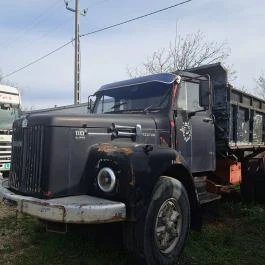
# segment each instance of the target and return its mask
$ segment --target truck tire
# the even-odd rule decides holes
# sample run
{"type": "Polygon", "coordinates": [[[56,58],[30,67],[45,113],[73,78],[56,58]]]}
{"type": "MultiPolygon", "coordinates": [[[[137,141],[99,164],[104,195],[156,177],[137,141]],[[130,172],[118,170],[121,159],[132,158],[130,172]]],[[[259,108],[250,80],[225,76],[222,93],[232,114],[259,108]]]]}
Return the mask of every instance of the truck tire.
{"type": "Polygon", "coordinates": [[[134,251],[138,258],[138,264],[158,265],[168,265],[175,264],[183,248],[186,241],[190,225],[190,207],[187,193],[182,183],[177,180],[170,177],[161,177],[154,189],[151,200],[144,218],[141,219],[134,223],[134,227],[128,231],[127,237],[135,238],[134,242],[131,241],[129,245],[130,249],[134,248],[134,251]]]}

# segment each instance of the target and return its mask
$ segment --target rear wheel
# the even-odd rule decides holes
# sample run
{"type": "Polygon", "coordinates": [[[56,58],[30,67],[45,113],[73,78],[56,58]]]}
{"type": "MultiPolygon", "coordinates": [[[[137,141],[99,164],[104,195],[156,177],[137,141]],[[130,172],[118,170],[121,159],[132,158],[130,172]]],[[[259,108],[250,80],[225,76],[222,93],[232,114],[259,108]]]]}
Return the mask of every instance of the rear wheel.
{"type": "Polygon", "coordinates": [[[147,210],[145,217],[133,224],[134,228],[131,232],[131,236],[135,239],[133,243],[135,251],[142,264],[154,265],[158,264],[163,265],[168,265],[175,264],[184,246],[188,234],[190,223],[190,209],[188,195],[182,183],[175,179],[168,177],[161,177],[154,189],[152,198],[147,210]]]}

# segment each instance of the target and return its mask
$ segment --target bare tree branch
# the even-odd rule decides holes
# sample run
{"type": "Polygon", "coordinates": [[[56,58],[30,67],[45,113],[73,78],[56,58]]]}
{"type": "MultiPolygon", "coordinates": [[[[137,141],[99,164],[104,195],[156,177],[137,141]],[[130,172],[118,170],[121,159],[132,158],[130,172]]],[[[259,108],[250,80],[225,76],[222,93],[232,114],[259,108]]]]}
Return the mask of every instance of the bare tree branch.
{"type": "Polygon", "coordinates": [[[259,96],[260,96],[265,99],[265,74],[262,70],[262,72],[258,78],[256,79],[255,80],[255,81],[257,85],[256,89],[259,96]]]}
{"type": "MultiPolygon", "coordinates": [[[[150,56],[148,56],[142,66],[132,70],[127,67],[127,72],[131,77],[135,77],[141,75],[151,74],[165,72],[172,72],[178,70],[182,70],[197,67],[203,64],[208,64],[216,62],[224,62],[229,56],[230,50],[226,42],[222,42],[220,43],[212,41],[212,42],[207,41],[205,36],[200,30],[195,33],[185,35],[187,36],[181,37],[176,35],[174,41],[169,43],[169,46],[166,48],[159,49],[150,56]]],[[[230,73],[235,77],[235,71],[231,69],[230,73]]]]}

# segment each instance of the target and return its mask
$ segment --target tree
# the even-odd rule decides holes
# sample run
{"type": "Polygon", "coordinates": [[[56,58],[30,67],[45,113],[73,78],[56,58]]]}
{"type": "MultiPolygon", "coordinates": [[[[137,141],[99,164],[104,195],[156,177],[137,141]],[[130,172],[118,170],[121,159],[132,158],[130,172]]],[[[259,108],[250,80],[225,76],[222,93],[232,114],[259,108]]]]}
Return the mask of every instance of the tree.
{"type": "Polygon", "coordinates": [[[254,80],[256,81],[258,94],[263,98],[265,99],[265,75],[263,71],[258,78],[259,79],[254,80]]]}
{"type": "MultiPolygon", "coordinates": [[[[179,36],[176,36],[174,41],[169,43],[169,47],[156,50],[152,55],[147,57],[145,62],[143,63],[142,67],[134,69],[133,71],[128,68],[127,70],[130,77],[140,76],[142,75],[159,73],[164,72],[172,72],[178,70],[182,70],[200,66],[204,64],[209,64],[217,62],[224,62],[228,58],[230,54],[230,50],[226,42],[219,43],[214,41],[207,41],[205,36],[200,30],[195,33],[189,34],[183,37],[179,36]]],[[[235,71],[229,67],[229,70],[235,78],[235,71]]]]}

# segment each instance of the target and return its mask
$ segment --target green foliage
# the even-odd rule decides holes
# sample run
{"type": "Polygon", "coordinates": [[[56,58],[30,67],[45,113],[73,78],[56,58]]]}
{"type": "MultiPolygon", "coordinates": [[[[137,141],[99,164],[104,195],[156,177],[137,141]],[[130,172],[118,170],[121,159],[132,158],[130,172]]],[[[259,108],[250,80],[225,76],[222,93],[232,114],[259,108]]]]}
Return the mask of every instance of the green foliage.
{"type": "Polygon", "coordinates": [[[265,205],[249,204],[226,202],[221,204],[219,216],[213,220],[207,222],[203,229],[202,233],[191,233],[187,246],[179,263],[181,265],[191,264],[202,265],[208,265],[218,264],[222,265],[255,264],[265,264],[265,205]]]}
{"type": "MultiPolygon", "coordinates": [[[[0,218],[0,264],[32,265],[39,264],[78,265],[76,264],[103,265],[118,265],[122,264],[131,265],[136,264],[132,258],[124,251],[118,243],[120,240],[120,233],[111,226],[105,225],[99,225],[79,227],[73,226],[68,234],[55,234],[45,233],[45,225],[36,220],[28,217],[16,217],[15,212],[0,218]]],[[[261,204],[246,204],[239,202],[222,202],[218,205],[212,205],[204,210],[204,224],[202,232],[191,232],[183,254],[177,265],[230,265],[265,264],[265,205],[261,204]]]]}

